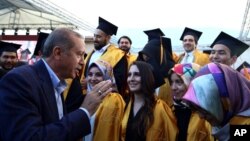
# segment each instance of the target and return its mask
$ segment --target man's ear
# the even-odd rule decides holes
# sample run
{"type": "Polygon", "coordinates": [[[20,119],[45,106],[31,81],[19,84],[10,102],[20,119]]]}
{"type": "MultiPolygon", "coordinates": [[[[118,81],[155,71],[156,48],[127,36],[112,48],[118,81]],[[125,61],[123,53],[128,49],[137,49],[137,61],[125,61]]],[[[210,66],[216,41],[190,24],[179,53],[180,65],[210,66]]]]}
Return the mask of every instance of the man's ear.
{"type": "Polygon", "coordinates": [[[53,48],[53,52],[52,53],[55,59],[60,59],[62,54],[62,49],[58,46],[57,46],[53,48]]]}
{"type": "Polygon", "coordinates": [[[235,63],[237,59],[237,56],[235,55],[234,54],[231,58],[231,65],[235,63]]]}
{"type": "Polygon", "coordinates": [[[107,35],[106,37],[107,41],[110,41],[111,37],[111,35],[107,35]]]}

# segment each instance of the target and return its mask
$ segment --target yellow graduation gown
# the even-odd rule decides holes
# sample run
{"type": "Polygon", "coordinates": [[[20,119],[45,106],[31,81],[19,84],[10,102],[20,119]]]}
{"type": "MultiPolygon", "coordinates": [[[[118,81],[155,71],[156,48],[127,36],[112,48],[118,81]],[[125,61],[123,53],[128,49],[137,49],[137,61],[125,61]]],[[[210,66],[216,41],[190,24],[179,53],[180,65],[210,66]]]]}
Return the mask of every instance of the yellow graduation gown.
{"type": "Polygon", "coordinates": [[[173,52],[172,55],[173,59],[175,63],[178,63],[179,57],[176,53],[173,52]]]}
{"type": "Polygon", "coordinates": [[[208,122],[204,119],[200,118],[198,114],[196,112],[192,112],[189,123],[188,127],[187,136],[187,141],[214,141],[214,137],[213,137],[211,132],[212,130],[212,128],[209,122],[208,122]]]}
{"type": "Polygon", "coordinates": [[[233,125],[250,125],[250,117],[240,116],[235,116],[230,120],[230,124],[233,125]]]}
{"type": "Polygon", "coordinates": [[[126,55],[128,62],[128,68],[132,63],[132,62],[136,61],[137,57],[137,56],[129,53],[126,55]]]}
{"type": "Polygon", "coordinates": [[[105,97],[103,101],[98,108],[96,112],[95,123],[93,137],[93,141],[119,141],[120,125],[124,113],[125,103],[123,100],[123,99],[120,94],[116,93],[112,93],[105,97]]]}
{"type": "Polygon", "coordinates": [[[107,62],[114,68],[116,65],[125,54],[126,53],[115,46],[116,45],[111,44],[107,49],[107,50],[100,58],[100,60],[103,60],[107,62]]]}
{"type": "Polygon", "coordinates": [[[67,85],[67,86],[64,91],[63,94],[63,96],[64,100],[65,100],[68,94],[68,92],[71,86],[72,82],[73,79],[69,78],[70,79],[65,79],[65,81],[67,85]]]}
{"type": "MultiPolygon", "coordinates": [[[[115,66],[125,54],[126,53],[116,47],[115,45],[111,44],[110,45],[104,53],[100,58],[100,60],[104,60],[104,61],[109,63],[112,67],[113,69],[115,66]]],[[[84,61],[85,63],[86,64],[89,62],[90,58],[92,55],[94,51],[90,52],[92,53],[89,53],[84,61]]],[[[84,69],[83,73],[84,72],[88,71],[87,70],[87,68],[85,64],[84,69]]],[[[81,75],[81,80],[84,79],[84,75],[81,75]]]]}
{"type": "Polygon", "coordinates": [[[160,86],[158,94],[158,98],[161,99],[168,104],[169,107],[172,107],[173,103],[171,92],[171,87],[168,79],[166,78],[165,77],[165,82],[164,84],[160,86]]]}
{"type": "MultiPolygon", "coordinates": [[[[209,59],[209,55],[201,52],[196,49],[193,51],[193,55],[194,57],[193,63],[200,64],[198,65],[203,66],[209,63],[210,62],[209,59]]],[[[181,63],[182,60],[185,55],[184,53],[180,55],[178,59],[177,63],[181,63]]]]}
{"type": "MultiPolygon", "coordinates": [[[[155,106],[154,111],[154,120],[150,128],[148,129],[146,137],[146,141],[175,141],[177,136],[178,130],[176,124],[177,124],[173,113],[167,104],[163,101],[159,99],[158,99],[155,106]]],[[[121,134],[120,141],[125,141],[126,135],[126,129],[130,111],[132,107],[131,106],[132,102],[131,101],[131,99],[125,111],[123,119],[121,125],[121,134]]]]}

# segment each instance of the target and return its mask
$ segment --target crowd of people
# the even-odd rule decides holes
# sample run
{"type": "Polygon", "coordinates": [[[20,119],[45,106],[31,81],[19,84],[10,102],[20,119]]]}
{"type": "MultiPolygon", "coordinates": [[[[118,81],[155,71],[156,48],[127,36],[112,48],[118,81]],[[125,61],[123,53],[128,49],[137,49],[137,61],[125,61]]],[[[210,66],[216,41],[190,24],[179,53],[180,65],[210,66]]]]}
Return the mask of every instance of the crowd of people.
{"type": "Polygon", "coordinates": [[[132,41],[128,36],[121,36],[117,42],[118,46],[110,42],[111,36],[116,34],[119,27],[104,19],[99,16],[99,23],[94,33],[94,48],[90,53],[85,53],[85,41],[81,34],[67,28],[57,28],[49,34],[40,32],[34,54],[34,64],[17,66],[17,50],[21,45],[0,41],[0,61],[1,65],[0,72],[0,141],[43,141],[121,141],[192,141],[196,140],[209,141],[217,140],[226,141],[230,139],[230,125],[250,125],[250,66],[247,59],[236,71],[231,67],[237,59],[250,46],[245,43],[222,31],[211,45],[211,53],[207,54],[197,49],[199,39],[203,32],[188,27],[184,29],[180,39],[183,43],[184,52],[179,55],[172,51],[171,39],[166,37],[159,28],[143,31],[149,38],[143,49],[136,55],[130,53],[132,41]]]}

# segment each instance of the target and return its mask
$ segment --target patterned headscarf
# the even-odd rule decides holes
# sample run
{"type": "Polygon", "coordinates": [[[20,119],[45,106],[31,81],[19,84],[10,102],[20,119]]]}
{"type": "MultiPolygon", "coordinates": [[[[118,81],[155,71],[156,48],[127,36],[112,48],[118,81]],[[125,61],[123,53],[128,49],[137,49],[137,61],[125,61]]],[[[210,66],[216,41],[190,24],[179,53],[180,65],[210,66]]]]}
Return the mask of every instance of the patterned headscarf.
{"type": "Polygon", "coordinates": [[[190,83],[192,79],[199,70],[200,69],[200,65],[193,63],[188,63],[184,64],[177,64],[170,70],[180,76],[184,82],[187,87],[190,83]]]}
{"type": "MultiPolygon", "coordinates": [[[[91,67],[92,68],[93,66],[97,66],[102,73],[103,75],[104,80],[111,80],[112,83],[115,84],[115,79],[113,73],[113,69],[111,65],[109,63],[102,60],[97,60],[97,61],[92,63],[89,67],[87,71],[88,73],[91,67]]],[[[88,82],[87,87],[89,92],[92,88],[88,82]]]]}
{"type": "MultiPolygon", "coordinates": [[[[239,115],[250,108],[250,81],[244,78],[240,73],[228,66],[222,64],[210,63],[203,67],[196,75],[189,86],[188,90],[184,96],[183,95],[183,100],[195,105],[205,110],[211,114],[223,125],[227,123],[234,115],[239,115]]],[[[243,115],[246,116],[250,116],[250,115],[243,115]]]]}

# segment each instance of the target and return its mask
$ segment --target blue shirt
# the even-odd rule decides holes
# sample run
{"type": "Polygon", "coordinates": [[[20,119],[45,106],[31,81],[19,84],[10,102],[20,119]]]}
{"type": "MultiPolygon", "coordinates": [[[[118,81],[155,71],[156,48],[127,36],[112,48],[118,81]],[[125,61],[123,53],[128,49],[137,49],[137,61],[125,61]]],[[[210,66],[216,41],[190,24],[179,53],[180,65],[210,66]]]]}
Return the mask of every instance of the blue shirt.
{"type": "MultiPolygon", "coordinates": [[[[55,97],[56,99],[58,112],[59,118],[60,120],[63,116],[63,107],[61,95],[66,88],[67,86],[67,82],[66,84],[65,80],[60,80],[51,68],[43,58],[42,60],[44,63],[52,81],[53,89],[54,87],[55,97]]],[[[88,118],[90,118],[90,114],[89,113],[85,108],[82,107],[78,108],[82,110],[87,114],[88,118]]]]}

